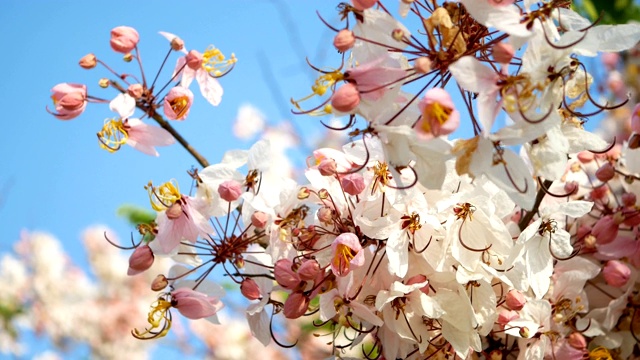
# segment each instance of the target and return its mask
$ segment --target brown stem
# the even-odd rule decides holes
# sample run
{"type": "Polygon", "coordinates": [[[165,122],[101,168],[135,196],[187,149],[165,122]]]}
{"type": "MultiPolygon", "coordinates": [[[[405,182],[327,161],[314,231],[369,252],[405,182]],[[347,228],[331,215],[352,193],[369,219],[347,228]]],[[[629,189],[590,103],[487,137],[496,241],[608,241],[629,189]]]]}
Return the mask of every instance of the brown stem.
{"type": "Polygon", "coordinates": [[[518,224],[520,231],[523,231],[531,221],[533,217],[537,212],[541,202],[544,197],[546,193],[545,194],[544,188],[548,189],[551,185],[553,181],[547,180],[543,181],[543,189],[542,186],[538,191],[533,208],[529,211],[523,216],[518,224]]]}
{"type": "MultiPolygon", "coordinates": [[[[169,132],[196,160],[203,168],[209,166],[209,163],[204,156],[203,156],[192,146],[188,143],[186,139],[179,134],[170,124],[170,123],[154,110],[146,107],[136,102],[136,106],[147,114],[158,123],[161,127],[169,132]]],[[[110,80],[110,85],[122,93],[126,93],[126,90],[116,82],[110,80]]]]}

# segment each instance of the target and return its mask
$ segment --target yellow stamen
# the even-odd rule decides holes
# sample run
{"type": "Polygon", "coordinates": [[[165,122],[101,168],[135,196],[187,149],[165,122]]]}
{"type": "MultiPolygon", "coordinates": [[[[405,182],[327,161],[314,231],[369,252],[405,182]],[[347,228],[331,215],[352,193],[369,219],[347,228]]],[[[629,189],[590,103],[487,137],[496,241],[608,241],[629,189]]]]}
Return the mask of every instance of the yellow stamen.
{"type": "MultiPolygon", "coordinates": [[[[312,93],[305,97],[296,101],[296,100],[291,99],[292,104],[298,109],[302,110],[299,103],[307,100],[315,96],[322,96],[331,88],[335,85],[335,83],[344,79],[344,74],[336,69],[335,71],[320,75],[315,81],[311,88],[312,88],[312,93]]],[[[331,108],[326,108],[322,110],[325,112],[331,108]]]]}
{"type": "Polygon", "coordinates": [[[112,153],[120,149],[121,146],[126,143],[128,137],[128,133],[123,123],[120,119],[106,119],[103,127],[97,135],[100,142],[100,147],[112,153]]]}
{"type": "Polygon", "coordinates": [[[151,327],[146,329],[142,332],[137,329],[132,330],[135,338],[142,339],[158,338],[165,336],[168,332],[171,326],[171,319],[168,310],[172,306],[170,301],[160,298],[151,306],[151,310],[149,311],[147,320],[151,327]],[[159,332],[153,331],[160,328],[159,332]]]}
{"type": "Polygon", "coordinates": [[[613,358],[609,351],[609,350],[604,347],[597,347],[595,348],[589,352],[589,359],[592,360],[612,360],[613,358]]]}
{"type": "MultiPolygon", "coordinates": [[[[436,119],[441,126],[449,119],[450,115],[454,110],[441,104],[437,102],[433,102],[433,103],[426,105],[422,115],[425,119],[430,118],[436,119]]],[[[423,121],[421,127],[423,131],[428,133],[431,132],[431,124],[427,121],[423,121]]]]}
{"type": "Polygon", "coordinates": [[[352,249],[346,245],[342,244],[338,244],[336,250],[333,260],[333,264],[336,268],[340,270],[349,268],[350,261],[355,257],[357,253],[352,249]]]}
{"type": "Polygon", "coordinates": [[[203,59],[202,66],[211,76],[218,77],[222,76],[229,72],[234,65],[237,61],[236,55],[232,53],[230,58],[226,59],[223,53],[218,49],[213,46],[209,46],[203,54],[203,59]]]}
{"type": "Polygon", "coordinates": [[[182,96],[172,99],[174,100],[169,101],[169,103],[176,116],[176,118],[181,119],[189,108],[188,106],[189,104],[189,98],[186,96],[182,96]]]}
{"type": "Polygon", "coordinates": [[[177,182],[174,180],[165,183],[159,187],[154,187],[151,182],[145,187],[148,191],[152,208],[157,211],[163,211],[170,207],[174,203],[181,198],[181,194],[179,190],[177,182]]]}

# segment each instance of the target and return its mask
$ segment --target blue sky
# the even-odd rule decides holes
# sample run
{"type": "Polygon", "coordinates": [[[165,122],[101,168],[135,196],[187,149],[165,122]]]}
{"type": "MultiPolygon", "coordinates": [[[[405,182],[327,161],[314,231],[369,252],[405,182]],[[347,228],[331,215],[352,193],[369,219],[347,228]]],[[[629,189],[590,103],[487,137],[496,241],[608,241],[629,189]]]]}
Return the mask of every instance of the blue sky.
{"type": "MultiPolygon", "coordinates": [[[[212,163],[218,162],[226,149],[247,148],[252,144],[238,142],[231,134],[232,123],[241,104],[250,103],[259,108],[271,123],[294,118],[289,112],[289,98],[307,96],[315,74],[304,62],[305,55],[322,65],[335,65],[337,60],[331,43],[333,34],[317,19],[316,9],[336,21],[335,1],[297,2],[261,1],[195,1],[182,3],[162,1],[112,1],[106,2],[52,1],[5,2],[0,17],[0,31],[5,40],[5,55],[0,58],[4,75],[0,88],[0,98],[9,113],[3,121],[5,128],[0,150],[2,154],[0,177],[0,253],[9,251],[23,229],[50,232],[60,239],[75,263],[87,266],[79,236],[84,228],[94,224],[105,224],[113,229],[125,240],[134,229],[115,214],[118,207],[128,202],[149,208],[147,193],[143,187],[150,180],[157,184],[176,178],[186,190],[190,183],[185,171],[197,164],[180,145],[160,149],[160,158],[149,157],[127,146],[113,155],[99,148],[96,136],[106,118],[113,116],[106,105],[90,104],[84,114],[71,121],[61,121],[46,113],[45,106],[51,106],[50,89],[59,82],[87,83],[91,95],[109,99],[117,95],[114,90],[102,90],[97,85],[98,78],[110,75],[101,68],[86,71],[76,64],[83,55],[92,52],[116,69],[137,74],[134,63],[126,64],[109,46],[109,32],[113,27],[124,25],[135,27],[142,38],[139,45],[148,78],[155,72],[167,50],[167,42],[157,31],[166,31],[182,36],[188,49],[203,50],[212,43],[227,55],[236,54],[238,62],[233,72],[221,80],[225,93],[220,107],[211,107],[193,86],[195,104],[186,122],[172,124],[212,163]]],[[[315,119],[301,116],[294,119],[302,130],[310,135],[320,130],[315,119]]],[[[161,78],[168,79],[177,58],[174,54],[161,78]]]]}

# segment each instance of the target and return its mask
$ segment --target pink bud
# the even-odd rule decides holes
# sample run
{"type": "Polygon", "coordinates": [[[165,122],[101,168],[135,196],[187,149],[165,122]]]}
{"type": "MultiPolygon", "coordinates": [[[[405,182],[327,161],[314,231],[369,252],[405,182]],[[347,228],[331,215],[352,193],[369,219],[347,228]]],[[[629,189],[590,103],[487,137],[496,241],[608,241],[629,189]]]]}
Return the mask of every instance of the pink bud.
{"type": "Polygon", "coordinates": [[[224,305],[215,297],[210,297],[205,294],[195,291],[189,288],[181,288],[172,292],[171,295],[172,306],[178,310],[183,316],[193,320],[204,318],[215,315],[224,305]]]}
{"type": "Polygon", "coordinates": [[[627,207],[631,207],[635,205],[637,200],[636,195],[633,193],[624,193],[621,198],[622,200],[623,205],[627,207]]]}
{"type": "Polygon", "coordinates": [[[616,260],[609,260],[606,264],[602,271],[604,278],[608,285],[618,288],[622,287],[626,285],[631,275],[631,271],[629,267],[624,263],[620,261],[616,260]]]}
{"type": "MultiPolygon", "coordinates": [[[[413,276],[406,281],[406,285],[410,285],[422,283],[428,280],[426,276],[421,274],[418,274],[413,276]]],[[[428,295],[429,293],[429,286],[428,284],[419,289],[421,292],[428,295]]]]}
{"type": "Polygon", "coordinates": [[[640,134],[640,103],[636,104],[632,112],[631,121],[631,131],[637,134],[640,134]]]}
{"type": "Polygon", "coordinates": [[[582,151],[577,154],[577,156],[578,160],[582,163],[586,163],[585,164],[590,162],[593,161],[594,157],[594,153],[590,151],[582,151]]]}
{"type": "Polygon", "coordinates": [[[139,99],[142,97],[144,90],[143,86],[141,84],[135,83],[137,84],[132,84],[128,87],[127,92],[131,97],[135,99],[139,99]]]}
{"type": "Polygon", "coordinates": [[[237,200],[241,195],[243,193],[242,186],[240,183],[234,180],[228,180],[220,184],[218,188],[218,192],[221,198],[226,201],[231,202],[237,200]]]}
{"type": "Polygon", "coordinates": [[[336,161],[330,158],[326,158],[321,160],[321,161],[318,165],[318,169],[321,175],[326,176],[333,176],[337,171],[337,166],[336,161]]]}
{"type": "Polygon", "coordinates": [[[166,288],[169,284],[168,280],[167,279],[164,275],[161,274],[156,276],[156,277],[152,282],[151,287],[152,291],[160,291],[166,288]]]}
{"type": "Polygon", "coordinates": [[[136,46],[139,41],[139,34],[134,28],[125,26],[120,26],[111,30],[111,34],[110,45],[114,51],[126,54],[132,51],[136,46]]]}
{"type": "Polygon", "coordinates": [[[295,319],[300,317],[304,315],[307,310],[309,305],[310,299],[300,292],[294,292],[289,296],[285,302],[284,307],[283,313],[285,317],[291,319],[295,319]]]}
{"type": "Polygon", "coordinates": [[[341,112],[347,113],[351,112],[356,108],[357,108],[360,102],[360,95],[356,85],[351,83],[347,83],[342,86],[336,90],[332,96],[331,100],[331,104],[333,108],[341,112]]]}
{"type": "Polygon", "coordinates": [[[607,185],[603,186],[599,186],[595,188],[590,192],[590,196],[592,200],[598,200],[603,198],[609,193],[609,189],[607,185]]]}
{"type": "Polygon", "coordinates": [[[503,309],[504,310],[501,310],[498,317],[497,322],[501,327],[503,327],[508,323],[513,320],[517,319],[520,317],[518,313],[516,311],[503,309]]]}
{"type": "Polygon", "coordinates": [[[181,203],[177,201],[170,206],[169,207],[165,212],[166,217],[171,220],[175,220],[183,216],[184,212],[183,208],[181,204],[181,203]]]}
{"type": "Polygon", "coordinates": [[[498,62],[502,64],[506,64],[510,63],[511,59],[514,57],[515,53],[513,46],[508,43],[501,42],[493,45],[493,58],[498,62]]]}
{"type": "Polygon", "coordinates": [[[601,60],[602,62],[609,71],[613,70],[616,68],[619,61],[620,57],[618,53],[608,53],[606,52],[601,55],[601,60]]]}
{"type": "Polygon", "coordinates": [[[176,86],[171,89],[165,97],[163,107],[165,116],[170,120],[177,120],[182,121],[186,118],[193,102],[193,93],[187,88],[180,86],[176,86]]]}
{"type": "Polygon", "coordinates": [[[333,44],[339,52],[346,52],[354,46],[356,40],[353,32],[347,29],[343,29],[337,33],[333,40],[333,44]]]}
{"type": "Polygon", "coordinates": [[[131,255],[129,259],[129,266],[127,274],[130,276],[138,274],[147,270],[153,265],[154,261],[154,256],[153,252],[149,246],[145,244],[137,247],[131,255]]]}
{"type": "Polygon", "coordinates": [[[355,196],[361,193],[365,188],[364,178],[358,173],[351,173],[353,174],[348,174],[340,178],[341,185],[343,189],[347,194],[355,196]]]}
{"type": "Polygon", "coordinates": [[[570,182],[565,183],[564,188],[565,192],[568,194],[574,194],[579,188],[578,182],[572,181],[570,182]]]}
{"type": "Polygon", "coordinates": [[[424,98],[420,101],[418,105],[422,113],[422,115],[414,127],[420,136],[429,137],[447,135],[451,133],[457,129],[460,123],[460,113],[456,110],[452,99],[448,92],[441,88],[432,88],[426,92],[424,98]]]}
{"type": "Polygon", "coordinates": [[[62,83],[55,86],[51,89],[52,94],[51,97],[55,106],[55,112],[50,111],[47,106],[47,111],[60,120],[70,120],[80,115],[85,110],[87,102],[87,90],[85,85],[81,84],[66,83],[62,83]]]}
{"type": "Polygon", "coordinates": [[[260,290],[257,284],[253,279],[249,278],[245,278],[241,283],[240,288],[241,292],[247,299],[252,300],[257,300],[262,298],[260,290]]]}
{"type": "Polygon", "coordinates": [[[603,182],[606,182],[612,179],[615,175],[615,169],[611,163],[607,162],[601,166],[596,172],[595,175],[597,179],[603,182]]]}
{"type": "Polygon", "coordinates": [[[634,207],[630,207],[630,208],[622,210],[621,214],[622,214],[624,218],[623,222],[625,226],[634,227],[640,225],[640,210],[639,210],[634,207]]]}
{"type": "Polygon", "coordinates": [[[331,269],[334,275],[339,276],[345,276],[354,269],[363,266],[365,262],[364,253],[359,239],[357,235],[350,232],[339,234],[331,244],[331,252],[332,256],[331,265],[331,269]]]}
{"type": "Polygon", "coordinates": [[[291,290],[295,289],[300,285],[302,281],[298,274],[292,270],[293,264],[291,260],[285,259],[281,259],[276,262],[274,269],[274,275],[278,284],[287,289],[291,290]]]}
{"type": "Polygon", "coordinates": [[[329,223],[331,222],[333,218],[334,212],[331,208],[327,207],[323,207],[318,210],[317,215],[318,219],[322,222],[325,223],[329,223]]]}
{"type": "Polygon", "coordinates": [[[203,57],[201,53],[195,50],[191,50],[186,56],[186,63],[188,67],[194,70],[198,70],[202,67],[203,57]]]}
{"type": "Polygon", "coordinates": [[[90,69],[94,68],[97,64],[97,59],[95,55],[91,53],[86,55],[80,59],[79,64],[82,68],[86,69],[90,69]]]}
{"type": "Polygon", "coordinates": [[[586,340],[583,335],[577,332],[573,332],[568,336],[567,341],[570,346],[574,348],[579,350],[584,349],[586,348],[587,344],[586,340]]]}
{"type": "Polygon", "coordinates": [[[251,218],[251,222],[253,226],[259,229],[264,229],[268,221],[268,215],[265,213],[261,211],[257,211],[252,214],[251,218]]]}
{"type": "Polygon", "coordinates": [[[298,274],[302,280],[308,281],[312,281],[316,279],[316,278],[320,272],[320,265],[316,260],[312,259],[303,261],[298,270],[298,274]]]}
{"type": "Polygon", "coordinates": [[[353,5],[357,10],[362,11],[370,8],[374,6],[377,2],[377,0],[352,0],[353,5]]]}
{"type": "Polygon", "coordinates": [[[617,236],[618,232],[618,224],[614,220],[612,215],[607,215],[599,220],[593,227],[591,232],[593,236],[595,236],[599,245],[607,244],[612,242],[617,236]]]}
{"type": "Polygon", "coordinates": [[[431,65],[432,67],[432,63],[431,60],[427,57],[418,57],[414,62],[414,68],[416,72],[420,74],[424,74],[428,73],[432,70],[431,65]]]}
{"type": "Polygon", "coordinates": [[[513,290],[509,291],[506,297],[506,305],[511,309],[517,311],[521,310],[524,306],[527,301],[523,294],[520,292],[516,290],[513,290]]]}

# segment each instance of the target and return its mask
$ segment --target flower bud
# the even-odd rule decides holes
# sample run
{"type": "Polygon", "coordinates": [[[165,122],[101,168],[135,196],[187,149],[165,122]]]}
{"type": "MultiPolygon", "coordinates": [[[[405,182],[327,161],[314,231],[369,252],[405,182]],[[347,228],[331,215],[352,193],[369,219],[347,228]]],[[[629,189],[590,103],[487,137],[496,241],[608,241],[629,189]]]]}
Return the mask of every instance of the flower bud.
{"type": "Polygon", "coordinates": [[[131,255],[129,259],[129,267],[126,275],[132,276],[138,274],[147,270],[153,265],[154,261],[154,256],[153,252],[149,246],[145,244],[137,247],[131,255]]]}
{"type": "Polygon", "coordinates": [[[609,192],[609,188],[605,185],[606,186],[600,186],[596,187],[589,193],[592,200],[599,200],[604,198],[609,192]]]}
{"type": "Polygon", "coordinates": [[[274,275],[277,283],[283,287],[292,290],[297,288],[301,284],[301,280],[298,274],[292,270],[293,261],[286,259],[281,259],[276,262],[274,269],[274,275]]]}
{"type": "Polygon", "coordinates": [[[318,169],[321,175],[326,176],[333,176],[337,171],[337,167],[336,163],[334,159],[326,158],[322,160],[318,166],[318,169]]]}
{"type": "Polygon", "coordinates": [[[164,289],[169,285],[168,281],[164,275],[160,274],[152,281],[151,287],[152,291],[160,291],[164,289]]]}
{"type": "Polygon", "coordinates": [[[105,88],[109,87],[110,83],[110,80],[106,78],[100,78],[98,82],[99,87],[104,88],[105,88]]]}
{"type": "Polygon", "coordinates": [[[584,150],[586,151],[582,151],[577,154],[577,157],[580,162],[585,164],[590,162],[593,161],[594,157],[594,153],[590,151],[584,150]]]}
{"type": "Polygon", "coordinates": [[[143,86],[141,84],[135,83],[137,84],[132,84],[128,87],[127,92],[131,97],[135,99],[139,99],[142,97],[144,90],[143,86]]]}
{"type": "Polygon", "coordinates": [[[611,243],[617,237],[618,231],[618,225],[614,220],[612,215],[607,215],[596,222],[592,229],[591,234],[596,237],[598,245],[601,245],[611,243]]]}
{"type": "Polygon", "coordinates": [[[636,104],[632,112],[631,121],[631,131],[637,134],[640,134],[640,103],[636,104]]]}
{"type": "Polygon", "coordinates": [[[318,210],[317,215],[318,218],[321,222],[326,223],[330,223],[333,218],[334,213],[332,209],[328,207],[323,207],[318,210]]]}
{"type": "Polygon", "coordinates": [[[185,57],[186,63],[188,67],[194,70],[199,70],[202,66],[203,57],[201,53],[195,50],[191,50],[185,57]]]}
{"type": "Polygon", "coordinates": [[[579,187],[578,183],[574,181],[569,182],[565,183],[564,188],[566,194],[574,194],[577,190],[578,192],[579,187]]]}
{"type": "Polygon", "coordinates": [[[619,61],[620,57],[618,53],[612,53],[606,52],[601,54],[601,60],[602,62],[609,71],[613,70],[616,68],[619,61]]]}
{"type": "Polygon", "coordinates": [[[606,182],[612,179],[615,175],[615,169],[611,163],[607,162],[601,166],[596,172],[595,175],[597,179],[603,182],[606,182]]]}
{"type": "Polygon", "coordinates": [[[510,290],[506,296],[506,305],[511,309],[517,311],[521,310],[524,306],[527,300],[526,299],[522,293],[516,290],[510,290]]]}
{"type": "Polygon", "coordinates": [[[333,44],[339,52],[346,52],[354,46],[356,40],[353,32],[347,29],[343,29],[337,33],[333,40],[333,44]]]}
{"type": "Polygon", "coordinates": [[[392,31],[391,35],[393,39],[400,42],[404,39],[405,35],[404,31],[402,29],[398,28],[397,28],[392,31]]]}
{"type": "Polygon", "coordinates": [[[175,220],[179,218],[183,215],[183,210],[182,205],[178,202],[174,202],[165,212],[166,217],[171,220],[175,220]]]}
{"type": "Polygon", "coordinates": [[[126,26],[120,26],[111,30],[111,34],[110,45],[114,51],[126,54],[132,51],[136,46],[139,41],[139,34],[134,28],[126,26]]]}
{"type": "Polygon", "coordinates": [[[356,173],[351,173],[353,174],[348,174],[340,178],[341,185],[343,189],[347,194],[355,196],[360,194],[365,188],[364,178],[360,174],[356,173]]]}
{"type": "Polygon", "coordinates": [[[184,49],[184,42],[181,38],[177,37],[174,37],[171,41],[170,43],[172,50],[176,51],[180,51],[184,49]]]}
{"type": "Polygon", "coordinates": [[[320,265],[316,260],[312,259],[310,260],[303,261],[299,268],[297,272],[299,276],[302,280],[309,281],[313,281],[317,277],[320,272],[320,265]]]}
{"type": "Polygon", "coordinates": [[[605,280],[608,285],[618,288],[625,286],[629,280],[631,275],[631,271],[629,267],[624,263],[620,261],[616,260],[609,260],[606,264],[602,271],[605,280]]]}
{"type": "Polygon", "coordinates": [[[132,54],[130,53],[128,53],[123,56],[123,61],[127,62],[127,63],[131,62],[134,58],[132,54]]]}
{"type": "Polygon", "coordinates": [[[503,327],[508,323],[513,320],[517,319],[520,317],[518,313],[516,311],[503,309],[504,310],[501,310],[498,317],[497,322],[501,327],[503,327]]]}
{"type": "Polygon", "coordinates": [[[52,94],[51,97],[55,107],[55,111],[50,111],[47,106],[47,111],[60,120],[70,120],[80,115],[85,110],[87,102],[87,90],[85,85],[81,84],[62,83],[55,86],[51,89],[52,94]]]}
{"type": "Polygon", "coordinates": [[[377,0],[352,0],[353,5],[357,10],[362,11],[370,8],[374,6],[377,2],[377,0]]]}
{"type": "Polygon", "coordinates": [[[163,107],[165,116],[170,120],[176,120],[183,121],[187,116],[193,102],[193,93],[187,88],[180,86],[176,86],[171,89],[165,97],[163,107]]]}
{"type": "Polygon", "coordinates": [[[635,205],[637,200],[636,195],[633,193],[627,193],[629,192],[625,193],[621,197],[623,205],[627,207],[631,207],[635,205]]]}
{"type": "Polygon", "coordinates": [[[96,67],[97,63],[97,59],[95,55],[91,53],[86,55],[80,59],[79,64],[82,68],[87,69],[87,70],[96,67]]]}
{"type": "MultiPolygon", "coordinates": [[[[406,281],[406,285],[410,285],[422,283],[426,281],[427,281],[427,277],[422,274],[418,274],[413,276],[406,281]]],[[[427,295],[429,294],[429,286],[428,284],[419,289],[422,293],[423,293],[427,295]]]]}
{"type": "Polygon", "coordinates": [[[257,300],[262,298],[260,290],[257,284],[253,279],[249,278],[245,278],[241,283],[240,288],[241,292],[247,299],[252,300],[257,300]]]}
{"type": "Polygon", "coordinates": [[[494,45],[492,50],[493,50],[492,54],[494,59],[498,62],[502,64],[507,64],[511,61],[515,54],[515,50],[514,50],[513,46],[508,43],[501,42],[494,45]]]}
{"type": "Polygon", "coordinates": [[[414,62],[414,68],[417,73],[421,74],[425,74],[431,71],[432,70],[431,66],[432,64],[431,60],[427,57],[418,57],[414,62]]]}
{"type": "Polygon", "coordinates": [[[335,91],[331,98],[331,103],[332,107],[338,111],[342,112],[349,113],[356,109],[360,103],[360,95],[356,85],[351,83],[347,83],[342,86],[335,91]]]}
{"type": "Polygon", "coordinates": [[[220,184],[218,188],[218,193],[223,200],[230,202],[237,200],[243,192],[242,188],[240,183],[234,180],[229,180],[220,184]]]}
{"type": "Polygon", "coordinates": [[[285,317],[291,319],[295,319],[300,317],[304,315],[307,310],[309,305],[310,299],[302,293],[298,292],[294,292],[289,296],[285,302],[284,307],[283,313],[285,317]]]}
{"type": "Polygon", "coordinates": [[[587,344],[586,340],[583,335],[577,332],[573,332],[567,337],[567,341],[570,346],[576,349],[581,350],[586,348],[587,344]]]}
{"type": "Polygon", "coordinates": [[[251,221],[252,225],[258,229],[264,229],[267,223],[268,219],[268,215],[265,213],[261,211],[257,211],[253,213],[251,217],[251,221]]]}

